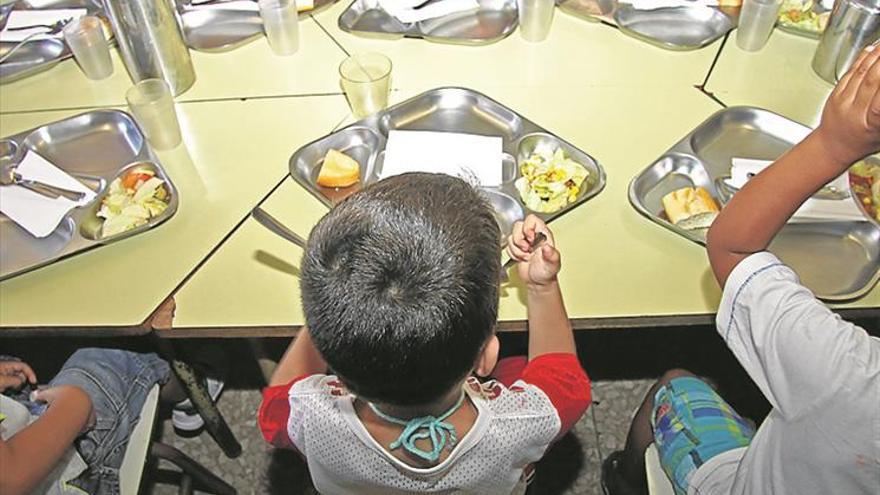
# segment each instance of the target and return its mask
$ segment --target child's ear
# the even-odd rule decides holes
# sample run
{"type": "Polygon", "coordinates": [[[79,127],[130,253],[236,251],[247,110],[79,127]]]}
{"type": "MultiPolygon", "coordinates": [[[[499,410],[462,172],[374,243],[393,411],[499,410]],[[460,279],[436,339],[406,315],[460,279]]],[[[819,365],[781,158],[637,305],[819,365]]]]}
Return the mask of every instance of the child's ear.
{"type": "Polygon", "coordinates": [[[488,377],[494,369],[497,363],[500,347],[500,343],[496,335],[493,334],[487,341],[478,357],[476,365],[474,370],[475,374],[481,377],[488,377]]]}

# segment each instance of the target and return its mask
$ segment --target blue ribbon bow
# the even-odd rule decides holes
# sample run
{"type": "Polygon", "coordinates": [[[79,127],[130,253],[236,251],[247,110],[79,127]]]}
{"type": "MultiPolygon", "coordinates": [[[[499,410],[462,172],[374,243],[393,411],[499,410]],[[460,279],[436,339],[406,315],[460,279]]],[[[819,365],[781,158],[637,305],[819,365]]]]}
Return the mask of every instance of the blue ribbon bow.
{"type": "Polygon", "coordinates": [[[372,409],[380,418],[395,424],[403,425],[404,429],[396,440],[388,446],[392,450],[402,447],[408,452],[428,461],[434,462],[439,459],[440,454],[447,443],[447,438],[451,449],[457,442],[456,430],[453,425],[444,420],[450,416],[460,407],[464,399],[464,391],[455,405],[439,417],[429,416],[418,417],[408,420],[403,420],[383,413],[371,403],[369,404],[372,409]],[[429,439],[433,448],[430,452],[416,447],[415,442],[424,439],[429,439]]]}

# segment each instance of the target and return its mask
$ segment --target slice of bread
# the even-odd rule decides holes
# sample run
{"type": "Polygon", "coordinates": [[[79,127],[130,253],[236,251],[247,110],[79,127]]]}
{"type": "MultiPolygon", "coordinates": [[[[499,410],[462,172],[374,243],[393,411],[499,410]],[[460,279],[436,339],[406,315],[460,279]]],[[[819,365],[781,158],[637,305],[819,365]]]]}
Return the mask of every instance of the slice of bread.
{"type": "Polygon", "coordinates": [[[334,149],[330,149],[325,156],[316,182],[318,185],[326,187],[348,187],[358,182],[360,174],[360,167],[357,161],[343,153],[334,149]]]}
{"type": "Polygon", "coordinates": [[[661,201],[668,217],[671,222],[685,229],[707,228],[712,222],[719,211],[717,204],[708,191],[701,187],[694,188],[687,187],[672,192],[664,196],[661,201]]]}

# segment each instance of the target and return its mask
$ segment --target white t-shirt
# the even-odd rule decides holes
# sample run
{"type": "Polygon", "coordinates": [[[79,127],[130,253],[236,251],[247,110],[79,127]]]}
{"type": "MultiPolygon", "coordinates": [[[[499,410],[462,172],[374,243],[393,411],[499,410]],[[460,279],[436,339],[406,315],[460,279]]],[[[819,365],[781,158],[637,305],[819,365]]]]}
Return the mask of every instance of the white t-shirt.
{"type": "Polygon", "coordinates": [[[770,253],[764,252],[749,256],[734,269],[727,281],[717,319],[717,329],[728,346],[773,407],[748,447],[727,452],[708,461],[696,471],[690,481],[689,494],[838,495],[880,494],[880,340],[831,311],[800,283],[795,273],[770,253]]]}
{"type": "Polygon", "coordinates": [[[288,434],[294,446],[306,457],[315,487],[322,494],[374,494],[389,495],[431,492],[449,494],[507,495],[524,491],[523,469],[540,459],[560,430],[560,418],[546,394],[536,386],[519,381],[509,389],[492,382],[481,385],[476,379],[469,379],[463,387],[478,411],[478,417],[472,427],[443,462],[431,468],[423,469],[411,467],[390,454],[370,435],[358,417],[353,406],[354,396],[348,393],[336,376],[314,375],[294,383],[289,392],[291,414],[288,424],[288,434]]]}

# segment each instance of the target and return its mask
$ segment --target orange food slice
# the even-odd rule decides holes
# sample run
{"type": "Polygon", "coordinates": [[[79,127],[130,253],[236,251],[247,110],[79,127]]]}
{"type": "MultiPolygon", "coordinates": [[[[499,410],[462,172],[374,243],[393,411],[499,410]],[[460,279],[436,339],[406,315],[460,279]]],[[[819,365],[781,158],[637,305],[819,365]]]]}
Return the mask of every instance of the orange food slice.
{"type": "Polygon", "coordinates": [[[326,187],[348,187],[358,182],[360,174],[360,167],[358,162],[345,154],[334,149],[330,149],[325,156],[317,180],[317,184],[326,187]]]}

